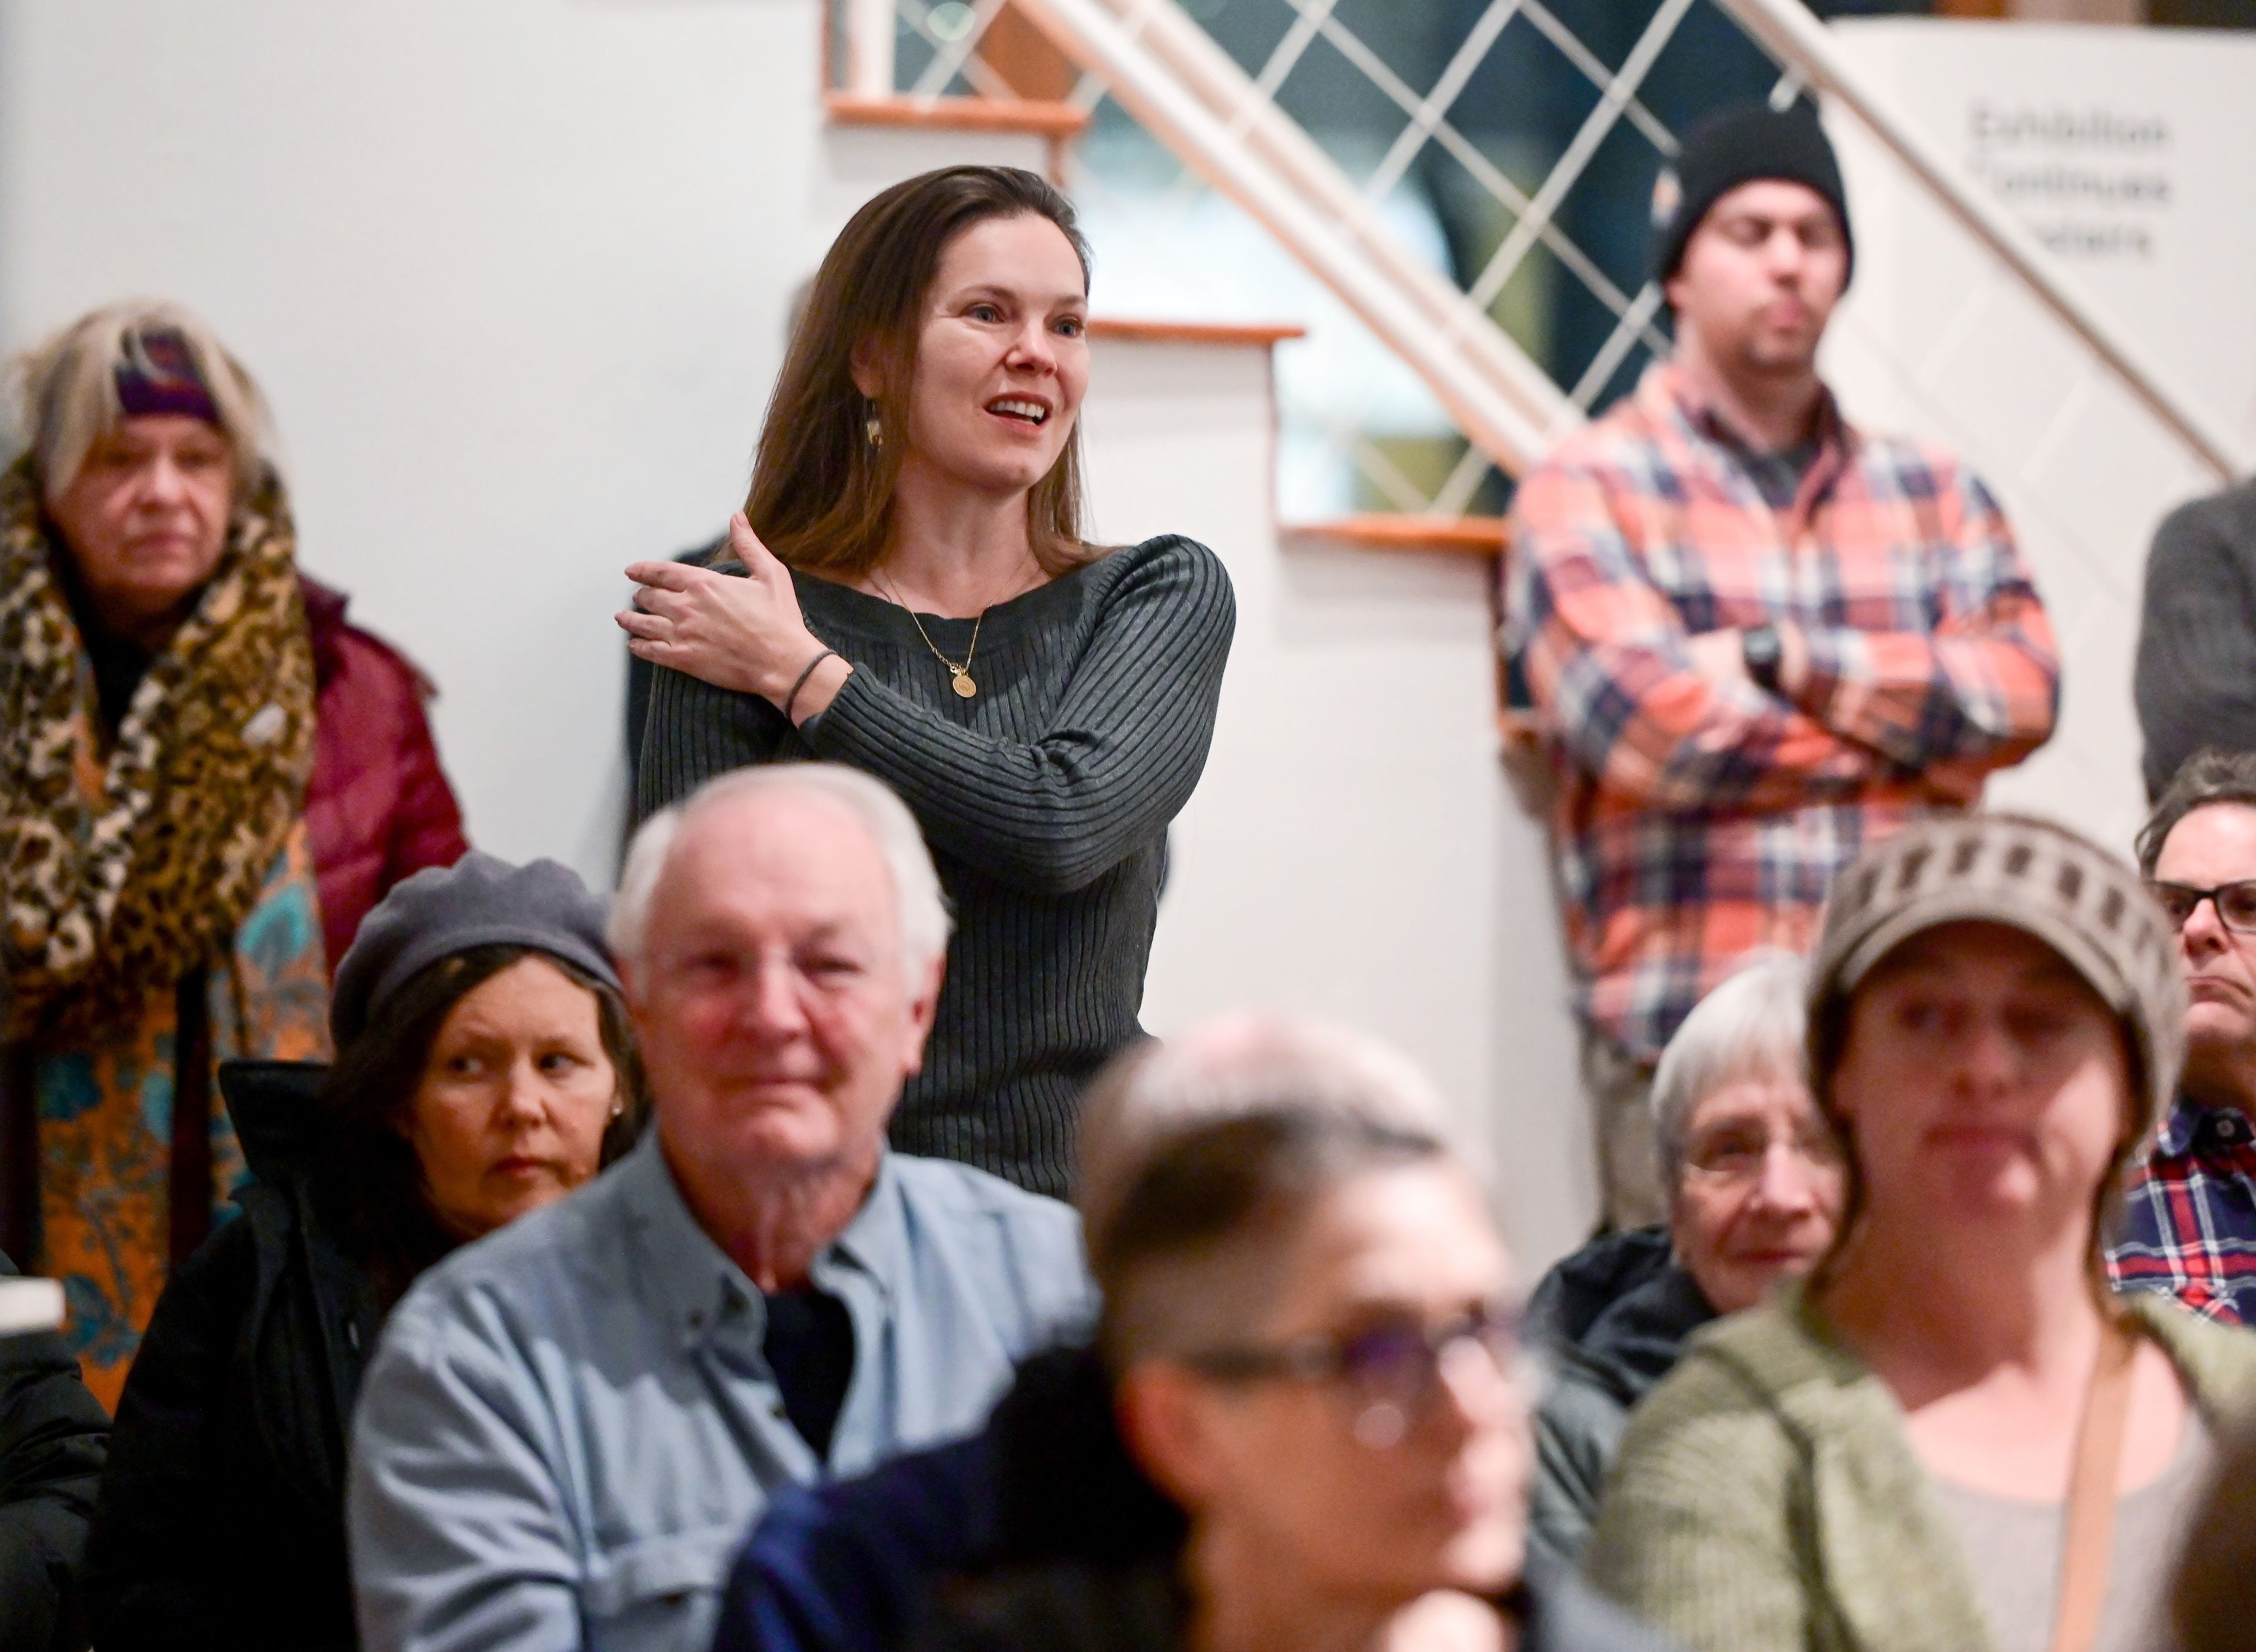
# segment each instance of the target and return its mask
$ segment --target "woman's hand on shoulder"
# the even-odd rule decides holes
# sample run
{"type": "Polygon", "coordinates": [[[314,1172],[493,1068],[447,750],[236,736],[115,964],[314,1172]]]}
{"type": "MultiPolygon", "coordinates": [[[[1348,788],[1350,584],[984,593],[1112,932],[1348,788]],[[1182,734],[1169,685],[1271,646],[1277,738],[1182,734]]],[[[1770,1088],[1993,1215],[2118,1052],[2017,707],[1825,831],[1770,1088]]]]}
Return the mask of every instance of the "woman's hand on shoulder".
{"type": "Polygon", "coordinates": [[[631,606],[615,616],[635,656],[723,688],[756,694],[779,703],[807,664],[823,647],[806,628],[789,571],[764,547],[741,511],[730,522],[730,548],[749,575],[740,578],[706,568],[668,561],[638,561],[624,570],[639,588],[631,606]]]}

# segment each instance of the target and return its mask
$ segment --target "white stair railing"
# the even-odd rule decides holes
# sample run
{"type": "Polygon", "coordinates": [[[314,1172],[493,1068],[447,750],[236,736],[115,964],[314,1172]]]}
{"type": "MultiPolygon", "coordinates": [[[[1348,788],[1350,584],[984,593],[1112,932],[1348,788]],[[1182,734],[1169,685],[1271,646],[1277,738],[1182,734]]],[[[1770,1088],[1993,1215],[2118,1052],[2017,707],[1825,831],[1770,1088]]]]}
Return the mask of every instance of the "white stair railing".
{"type": "Polygon", "coordinates": [[[1255,217],[1420,373],[1470,441],[1508,469],[1523,469],[1580,418],[1547,375],[1465,293],[1402,245],[1334,159],[1280,111],[1262,88],[1172,0],[1015,0],[1018,5],[1190,167],[1255,217]]]}

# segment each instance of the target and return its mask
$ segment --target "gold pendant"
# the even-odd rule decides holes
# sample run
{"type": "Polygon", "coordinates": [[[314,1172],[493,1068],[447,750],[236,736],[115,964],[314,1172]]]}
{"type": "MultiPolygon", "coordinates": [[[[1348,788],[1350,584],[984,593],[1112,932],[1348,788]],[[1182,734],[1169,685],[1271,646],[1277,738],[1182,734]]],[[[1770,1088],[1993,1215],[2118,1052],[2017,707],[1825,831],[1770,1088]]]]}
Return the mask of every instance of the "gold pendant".
{"type": "Polygon", "coordinates": [[[954,672],[952,685],[955,692],[959,697],[969,699],[976,695],[977,689],[976,684],[968,672],[959,669],[954,672]]]}

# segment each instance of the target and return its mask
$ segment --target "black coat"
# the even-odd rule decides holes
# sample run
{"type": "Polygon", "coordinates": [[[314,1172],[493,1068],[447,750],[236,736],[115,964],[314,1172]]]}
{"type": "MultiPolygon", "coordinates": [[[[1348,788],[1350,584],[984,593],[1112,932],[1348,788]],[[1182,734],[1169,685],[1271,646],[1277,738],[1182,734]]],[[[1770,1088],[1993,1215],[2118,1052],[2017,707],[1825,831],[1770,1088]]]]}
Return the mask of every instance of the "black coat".
{"type": "Polygon", "coordinates": [[[1675,1366],[1692,1331],[1717,1317],[1695,1280],[1672,1259],[1665,1231],[1644,1229],[1604,1236],[1561,1263],[1538,1288],[1553,1366],[1549,1387],[1534,1419],[1536,1459],[1529,1537],[1533,1550],[1565,1566],[1576,1561],[1589,1536],[1604,1484],[1622,1442],[1631,1411],[1675,1366]]]}
{"type": "Polygon", "coordinates": [[[340,1648],[356,1646],[343,1524],[348,1423],[382,1317],[366,1274],[340,1251],[314,1211],[317,1095],[326,1069],[296,1063],[227,1063],[220,1082],[253,1179],[236,1197],[242,1210],[175,1272],[159,1299],[123,1392],[91,1544],[95,1635],[103,1652],[157,1648],[340,1648]]]}
{"type": "MultiPolygon", "coordinates": [[[[109,1429],[109,1417],[81,1379],[77,1362],[53,1333],[0,1337],[0,1652],[61,1652],[85,1645],[85,1552],[109,1429]]],[[[0,1254],[0,1274],[14,1276],[18,1269],[0,1254]]]]}

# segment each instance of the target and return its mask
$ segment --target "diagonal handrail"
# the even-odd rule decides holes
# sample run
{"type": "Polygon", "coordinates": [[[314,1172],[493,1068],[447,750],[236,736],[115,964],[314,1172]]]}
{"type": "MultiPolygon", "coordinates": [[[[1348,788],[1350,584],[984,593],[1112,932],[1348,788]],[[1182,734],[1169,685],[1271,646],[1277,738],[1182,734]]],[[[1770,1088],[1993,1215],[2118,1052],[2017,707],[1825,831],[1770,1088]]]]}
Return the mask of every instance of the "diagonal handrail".
{"type": "Polygon", "coordinates": [[[1332,159],[1265,96],[1252,79],[1171,0],[1014,0],[1085,72],[1103,76],[1112,94],[1181,161],[1260,222],[1423,378],[1469,439],[1512,474],[1527,469],[1584,417],[1536,364],[1448,279],[1409,253],[1379,221],[1375,209],[1332,159]]]}

